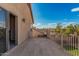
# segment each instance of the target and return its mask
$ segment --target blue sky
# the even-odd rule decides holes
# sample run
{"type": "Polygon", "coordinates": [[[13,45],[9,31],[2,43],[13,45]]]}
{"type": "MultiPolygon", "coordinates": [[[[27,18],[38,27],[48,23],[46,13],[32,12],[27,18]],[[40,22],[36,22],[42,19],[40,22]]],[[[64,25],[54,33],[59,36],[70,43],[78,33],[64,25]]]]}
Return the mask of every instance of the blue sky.
{"type": "Polygon", "coordinates": [[[5,11],[1,9],[0,10],[0,27],[5,27],[5,11]]]}
{"type": "Polygon", "coordinates": [[[46,28],[51,27],[55,27],[57,23],[61,23],[64,27],[65,26],[72,23],[75,24],[75,23],[79,23],[79,4],[71,3],[72,4],[68,3],[48,3],[50,4],[46,3],[33,3],[32,5],[32,9],[34,21],[34,26],[38,27],[39,28],[44,28],[45,27],[46,28]]]}

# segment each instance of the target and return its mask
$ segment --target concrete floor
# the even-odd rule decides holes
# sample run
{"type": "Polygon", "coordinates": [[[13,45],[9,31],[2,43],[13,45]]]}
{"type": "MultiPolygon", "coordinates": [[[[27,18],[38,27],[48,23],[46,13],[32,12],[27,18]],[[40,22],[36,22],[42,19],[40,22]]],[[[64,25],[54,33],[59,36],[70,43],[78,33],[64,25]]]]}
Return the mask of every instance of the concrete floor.
{"type": "Polygon", "coordinates": [[[8,52],[3,55],[6,56],[6,55],[9,56],[68,56],[68,54],[63,50],[64,49],[59,46],[59,45],[52,41],[46,38],[33,38],[35,39],[31,39],[27,41],[23,41],[25,42],[20,45],[14,48],[8,52]]]}

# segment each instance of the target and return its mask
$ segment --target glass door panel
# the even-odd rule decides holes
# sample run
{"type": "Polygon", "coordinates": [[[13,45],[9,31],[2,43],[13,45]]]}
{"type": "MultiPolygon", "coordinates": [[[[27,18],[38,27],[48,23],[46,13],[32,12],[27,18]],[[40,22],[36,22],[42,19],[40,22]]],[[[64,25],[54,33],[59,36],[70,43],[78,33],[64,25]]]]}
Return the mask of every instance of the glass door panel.
{"type": "Polygon", "coordinates": [[[5,22],[6,18],[6,11],[1,8],[0,9],[0,55],[4,53],[6,50],[6,27],[5,23],[7,22],[5,22]]]}

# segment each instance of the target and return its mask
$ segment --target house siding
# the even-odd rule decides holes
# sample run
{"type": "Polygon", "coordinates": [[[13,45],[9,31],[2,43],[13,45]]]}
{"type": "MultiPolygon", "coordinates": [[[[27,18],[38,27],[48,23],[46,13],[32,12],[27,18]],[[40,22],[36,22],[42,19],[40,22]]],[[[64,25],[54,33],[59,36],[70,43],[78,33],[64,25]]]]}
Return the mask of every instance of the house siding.
{"type": "Polygon", "coordinates": [[[28,39],[29,34],[28,36],[28,34],[31,26],[33,24],[32,19],[32,18],[29,6],[25,3],[0,3],[0,7],[1,7],[8,11],[12,13],[18,17],[16,21],[14,22],[17,22],[17,26],[16,30],[17,30],[16,34],[19,36],[17,36],[18,42],[18,44],[22,43],[24,40],[28,39]],[[25,19],[25,22],[21,21],[24,19],[25,19]]]}

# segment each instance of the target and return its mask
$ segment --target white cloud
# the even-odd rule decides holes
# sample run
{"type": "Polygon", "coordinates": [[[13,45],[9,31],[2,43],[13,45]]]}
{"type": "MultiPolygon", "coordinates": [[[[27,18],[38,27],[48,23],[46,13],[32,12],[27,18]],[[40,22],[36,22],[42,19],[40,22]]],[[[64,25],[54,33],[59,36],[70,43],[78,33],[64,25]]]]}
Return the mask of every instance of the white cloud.
{"type": "Polygon", "coordinates": [[[56,25],[56,23],[48,23],[48,25],[56,25]]]}
{"type": "Polygon", "coordinates": [[[65,27],[71,24],[74,25],[78,23],[75,22],[66,22],[62,23],[62,26],[65,27]]]}
{"type": "MultiPolygon", "coordinates": [[[[62,24],[61,22],[62,28],[67,26],[71,24],[74,25],[78,23],[75,22],[63,22],[62,24]]],[[[55,28],[57,25],[57,23],[49,23],[48,26],[48,28],[55,28]]]]}
{"type": "Polygon", "coordinates": [[[38,24],[33,24],[34,27],[37,27],[41,25],[41,23],[36,23],[38,24]]]}
{"type": "Polygon", "coordinates": [[[37,23],[36,26],[40,26],[41,24],[42,23],[37,23]]]}
{"type": "Polygon", "coordinates": [[[77,23],[75,22],[69,22],[65,25],[70,25],[71,24],[75,25],[77,23]]]}
{"type": "MultiPolygon", "coordinates": [[[[56,28],[57,24],[58,23],[52,23],[44,24],[38,23],[33,25],[37,28],[56,28]]],[[[75,25],[76,24],[78,23],[74,22],[63,22],[62,24],[61,22],[62,28],[63,28],[71,24],[75,25]]]]}
{"type": "Polygon", "coordinates": [[[6,28],[5,27],[5,22],[4,21],[0,21],[0,27],[6,28]]]}
{"type": "Polygon", "coordinates": [[[78,7],[71,9],[71,12],[75,12],[79,11],[79,7],[78,7]]]}
{"type": "Polygon", "coordinates": [[[55,23],[50,23],[46,24],[42,24],[36,27],[39,28],[55,28],[57,24],[55,23]]]}
{"type": "Polygon", "coordinates": [[[58,23],[48,23],[47,27],[48,25],[48,28],[55,28],[57,24],[58,23]]]}

